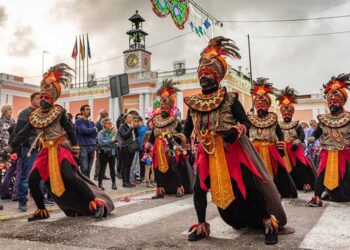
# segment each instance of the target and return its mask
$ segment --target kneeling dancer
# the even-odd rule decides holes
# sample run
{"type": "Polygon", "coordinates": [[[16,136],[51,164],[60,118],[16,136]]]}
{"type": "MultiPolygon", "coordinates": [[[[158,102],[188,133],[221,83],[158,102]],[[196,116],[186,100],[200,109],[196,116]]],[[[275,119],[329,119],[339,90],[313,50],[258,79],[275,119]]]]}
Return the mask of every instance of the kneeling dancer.
{"type": "Polygon", "coordinates": [[[227,92],[226,87],[221,87],[220,83],[227,71],[228,66],[223,56],[229,56],[233,58],[240,58],[237,48],[232,40],[220,36],[212,39],[201,54],[198,70],[198,78],[203,92],[183,99],[189,109],[184,128],[184,132],[187,138],[191,136],[193,129],[199,140],[196,163],[196,177],[194,187],[194,205],[197,213],[198,223],[192,226],[189,230],[188,240],[195,241],[210,236],[210,226],[206,221],[207,193],[211,188],[212,201],[218,208],[220,215],[225,222],[236,229],[247,227],[261,228],[265,230],[265,243],[270,244],[278,243],[277,232],[279,226],[283,227],[287,221],[285,213],[282,207],[278,192],[271,178],[266,170],[260,157],[245,134],[250,125],[245,112],[239,100],[237,93],[227,92]]]}
{"type": "Polygon", "coordinates": [[[61,93],[61,83],[65,86],[69,86],[72,75],[69,71],[72,69],[65,64],[59,64],[52,67],[45,73],[41,83],[40,102],[40,108],[33,111],[30,115],[28,124],[20,130],[9,146],[5,148],[5,155],[3,152],[1,157],[6,157],[6,153],[11,153],[13,149],[17,147],[30,131],[37,128],[40,132],[32,146],[35,147],[38,141],[42,140],[42,147],[33,165],[29,178],[29,185],[31,193],[37,207],[35,214],[28,218],[28,221],[32,221],[49,218],[49,214],[44,204],[44,199],[40,184],[42,180],[51,192],[58,206],[64,211],[67,216],[88,216],[92,215],[97,219],[107,216],[114,208],[112,200],[91,181],[81,174],[74,158],[78,154],[79,150],[73,129],[66,115],[66,110],[61,106],[55,103],[61,93]]]}

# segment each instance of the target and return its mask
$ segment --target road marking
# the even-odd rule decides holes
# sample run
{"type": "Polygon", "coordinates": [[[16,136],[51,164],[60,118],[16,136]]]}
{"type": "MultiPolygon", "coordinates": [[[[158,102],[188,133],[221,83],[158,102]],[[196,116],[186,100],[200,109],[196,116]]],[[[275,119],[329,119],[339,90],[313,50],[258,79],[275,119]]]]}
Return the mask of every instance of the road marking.
{"type": "MultiPolygon", "coordinates": [[[[150,194],[146,194],[144,195],[137,196],[133,197],[130,197],[130,201],[129,202],[119,201],[121,200],[114,202],[114,204],[115,208],[119,208],[125,206],[136,204],[140,203],[147,199],[151,199],[152,195],[150,194]]],[[[59,212],[57,213],[51,213],[49,218],[45,220],[39,220],[39,222],[52,222],[67,218],[68,218],[65,214],[64,212],[59,212]]]]}
{"type": "Polygon", "coordinates": [[[317,249],[350,249],[350,227],[349,212],[350,206],[348,205],[338,206],[334,207],[331,203],[324,211],[318,222],[315,225],[305,237],[299,246],[300,248],[317,249]]]}
{"type": "MultiPolygon", "coordinates": [[[[224,239],[228,239],[232,240],[238,237],[243,234],[246,230],[247,229],[236,230],[232,227],[224,222],[220,216],[217,216],[207,222],[210,224],[210,237],[224,239]]],[[[188,235],[188,230],[185,231],[180,234],[188,235]]]]}
{"type": "Polygon", "coordinates": [[[122,207],[128,205],[137,204],[149,199],[151,199],[154,194],[147,194],[138,196],[132,197],[130,197],[130,201],[128,202],[120,201],[114,202],[114,204],[115,208],[122,207]]]}
{"type": "Polygon", "coordinates": [[[129,214],[122,216],[109,219],[107,218],[104,220],[98,222],[92,223],[93,225],[107,227],[124,228],[128,228],[128,229],[136,227],[153,222],[188,209],[193,208],[193,204],[192,197],[173,202],[163,205],[139,211],[129,214]]]}

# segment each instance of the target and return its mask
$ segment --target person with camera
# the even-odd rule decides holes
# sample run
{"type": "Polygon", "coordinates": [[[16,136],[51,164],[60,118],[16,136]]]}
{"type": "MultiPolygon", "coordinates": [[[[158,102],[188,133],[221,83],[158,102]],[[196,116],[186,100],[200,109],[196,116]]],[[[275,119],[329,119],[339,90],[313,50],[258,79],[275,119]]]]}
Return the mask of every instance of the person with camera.
{"type": "Polygon", "coordinates": [[[99,131],[97,136],[97,140],[99,148],[99,157],[100,169],[98,179],[98,184],[99,188],[103,190],[105,189],[102,183],[104,178],[107,165],[107,163],[109,164],[111,180],[112,180],[112,189],[117,191],[116,180],[115,166],[116,152],[116,145],[115,147],[116,139],[116,131],[115,127],[113,127],[111,119],[105,117],[101,122],[103,126],[103,129],[99,131]]]}
{"type": "Polygon", "coordinates": [[[124,123],[120,127],[118,131],[119,133],[120,152],[121,152],[122,171],[123,187],[128,188],[136,187],[135,185],[130,183],[130,172],[133,159],[136,151],[139,147],[137,141],[138,134],[138,130],[134,121],[133,114],[127,113],[124,117],[124,123]]]}

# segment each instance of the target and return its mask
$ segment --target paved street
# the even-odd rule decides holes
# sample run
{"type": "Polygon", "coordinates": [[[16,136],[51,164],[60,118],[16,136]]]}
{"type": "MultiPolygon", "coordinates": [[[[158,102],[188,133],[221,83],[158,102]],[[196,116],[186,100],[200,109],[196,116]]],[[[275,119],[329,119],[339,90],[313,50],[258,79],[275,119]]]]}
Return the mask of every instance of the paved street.
{"type": "Polygon", "coordinates": [[[288,216],[289,224],[297,230],[293,235],[280,236],[278,245],[270,248],[263,243],[264,236],[259,232],[245,229],[240,231],[234,230],[225,224],[218,215],[216,207],[210,202],[208,206],[207,218],[211,226],[211,238],[197,242],[191,243],[186,240],[186,229],[196,221],[191,195],[180,199],[175,197],[167,197],[162,200],[151,200],[152,192],[141,193],[139,189],[138,195],[132,197],[128,203],[120,199],[115,201],[116,208],[112,216],[100,221],[96,221],[91,218],[67,218],[62,212],[58,211],[51,213],[50,220],[28,223],[24,217],[2,221],[0,225],[0,243],[1,249],[131,249],[214,249],[246,249],[250,248],[257,249],[281,248],[286,249],[294,248],[311,249],[350,249],[350,221],[347,217],[350,204],[338,204],[327,202],[323,208],[308,208],[304,204],[312,195],[300,193],[299,199],[293,200],[284,200],[283,204],[288,216]]]}

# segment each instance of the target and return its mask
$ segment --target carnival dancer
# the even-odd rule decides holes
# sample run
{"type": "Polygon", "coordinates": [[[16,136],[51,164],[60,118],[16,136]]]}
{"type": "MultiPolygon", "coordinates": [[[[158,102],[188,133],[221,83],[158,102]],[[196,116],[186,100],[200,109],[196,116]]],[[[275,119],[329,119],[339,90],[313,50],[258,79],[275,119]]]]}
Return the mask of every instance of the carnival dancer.
{"type": "Polygon", "coordinates": [[[182,146],[186,145],[186,137],[181,133],[182,129],[180,122],[177,118],[179,110],[175,105],[175,96],[178,89],[174,85],[172,81],[165,79],[157,93],[160,97],[160,106],[155,108],[152,120],[153,127],[153,131],[150,137],[149,141],[153,146],[153,165],[157,184],[156,195],[151,198],[155,199],[164,198],[164,194],[176,194],[177,197],[181,197],[185,194],[192,193],[193,191],[194,172],[189,165],[187,157],[187,150],[182,146]]]}
{"type": "Polygon", "coordinates": [[[298,190],[304,190],[304,192],[310,192],[313,188],[315,177],[316,171],[314,167],[309,158],[305,155],[304,150],[305,150],[303,145],[305,138],[304,130],[303,130],[298,121],[292,121],[294,113],[294,105],[296,102],[297,97],[294,89],[287,86],[277,97],[279,104],[280,111],[282,115],[283,121],[278,122],[281,128],[284,136],[284,142],[286,142],[284,159],[290,174],[298,190]]]}
{"type": "Polygon", "coordinates": [[[350,80],[350,74],[343,74],[332,78],[327,84],[323,85],[325,96],[330,112],[329,113],[318,116],[319,123],[316,129],[308,140],[308,143],[313,143],[319,138],[321,149],[319,165],[317,176],[315,183],[315,195],[308,204],[313,207],[322,206],[322,202],[321,197],[324,191],[328,193],[330,200],[337,202],[346,202],[350,201],[350,113],[344,110],[344,106],[348,98],[346,89],[350,89],[349,78],[350,80]]]}
{"type": "Polygon", "coordinates": [[[114,208],[112,200],[91,181],[81,174],[77,166],[75,159],[79,151],[74,131],[66,116],[66,110],[61,106],[55,103],[61,94],[61,84],[66,87],[69,86],[71,78],[71,68],[65,64],[59,64],[50,68],[44,75],[41,83],[40,102],[40,107],[32,112],[29,117],[29,122],[25,125],[1,154],[2,158],[6,158],[6,154],[10,154],[33,129],[37,129],[41,131],[33,144],[35,146],[38,140],[42,140],[42,147],[33,165],[29,178],[29,187],[37,208],[34,214],[27,221],[34,221],[48,218],[49,214],[44,204],[44,198],[40,186],[41,180],[45,183],[52,194],[57,205],[64,211],[67,216],[88,216],[92,215],[97,219],[107,216],[114,208]]]}
{"type": "Polygon", "coordinates": [[[248,117],[251,124],[251,127],[249,131],[249,135],[250,139],[256,148],[263,160],[266,168],[273,179],[276,186],[282,198],[297,198],[297,191],[294,182],[289,174],[290,170],[283,159],[285,146],[283,133],[278,123],[277,114],[273,112],[269,112],[269,109],[272,103],[272,99],[270,95],[273,93],[272,85],[267,78],[258,78],[254,85],[252,93],[254,97],[253,100],[253,104],[257,114],[250,114],[248,117]]]}
{"type": "Polygon", "coordinates": [[[272,180],[264,166],[263,161],[245,134],[250,125],[245,112],[238,98],[238,93],[228,92],[225,87],[221,87],[220,83],[226,74],[228,66],[224,56],[229,56],[233,58],[240,58],[237,48],[232,40],[219,36],[210,40],[208,46],[202,51],[197,72],[202,92],[196,95],[185,97],[184,102],[189,108],[184,128],[184,133],[188,139],[194,131],[199,140],[196,163],[196,177],[194,187],[194,205],[197,213],[198,223],[192,226],[189,230],[188,240],[195,241],[210,236],[210,225],[206,221],[207,191],[211,189],[212,202],[218,207],[220,215],[225,222],[234,228],[252,227],[265,229],[265,243],[274,244],[278,242],[277,232],[279,227],[283,227],[287,221],[285,213],[282,207],[279,194],[272,180]]]}

